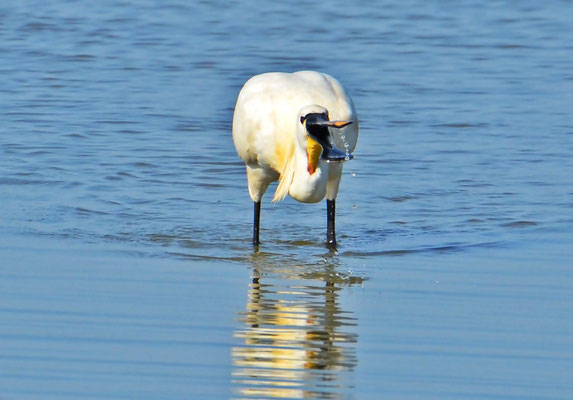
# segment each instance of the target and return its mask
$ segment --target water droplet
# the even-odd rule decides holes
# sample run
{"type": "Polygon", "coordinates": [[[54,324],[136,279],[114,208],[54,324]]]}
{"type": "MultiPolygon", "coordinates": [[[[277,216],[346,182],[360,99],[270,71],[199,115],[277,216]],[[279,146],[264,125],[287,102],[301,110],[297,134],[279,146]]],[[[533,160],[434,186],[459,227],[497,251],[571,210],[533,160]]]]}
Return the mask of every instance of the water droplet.
{"type": "Polygon", "coordinates": [[[337,131],[343,143],[345,148],[346,156],[345,160],[347,161],[351,159],[350,156],[349,144],[343,132],[343,129],[342,129],[337,130],[337,131]]]}

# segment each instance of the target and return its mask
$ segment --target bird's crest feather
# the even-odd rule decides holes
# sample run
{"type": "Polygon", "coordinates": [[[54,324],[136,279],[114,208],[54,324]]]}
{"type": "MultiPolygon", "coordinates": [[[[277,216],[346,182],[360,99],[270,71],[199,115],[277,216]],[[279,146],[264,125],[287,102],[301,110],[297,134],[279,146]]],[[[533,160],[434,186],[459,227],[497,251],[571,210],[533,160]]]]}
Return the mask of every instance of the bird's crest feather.
{"type": "Polygon", "coordinates": [[[287,156],[282,169],[280,173],[279,183],[276,190],[272,201],[275,203],[284,199],[288,193],[293,180],[295,170],[294,161],[294,146],[290,146],[287,152],[287,156]]]}

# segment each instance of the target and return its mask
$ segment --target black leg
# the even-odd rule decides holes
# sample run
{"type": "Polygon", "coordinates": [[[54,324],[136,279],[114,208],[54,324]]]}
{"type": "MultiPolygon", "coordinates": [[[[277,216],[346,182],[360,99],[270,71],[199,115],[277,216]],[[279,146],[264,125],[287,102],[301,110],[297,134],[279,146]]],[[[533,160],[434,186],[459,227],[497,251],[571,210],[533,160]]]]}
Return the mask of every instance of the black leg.
{"type": "Polygon", "coordinates": [[[260,244],[259,237],[260,217],[261,205],[261,201],[259,200],[258,202],[254,202],[254,217],[253,238],[253,245],[257,246],[260,244]]]}
{"type": "Polygon", "coordinates": [[[335,200],[327,200],[327,241],[328,245],[333,247],[336,246],[335,223],[335,200]]]}

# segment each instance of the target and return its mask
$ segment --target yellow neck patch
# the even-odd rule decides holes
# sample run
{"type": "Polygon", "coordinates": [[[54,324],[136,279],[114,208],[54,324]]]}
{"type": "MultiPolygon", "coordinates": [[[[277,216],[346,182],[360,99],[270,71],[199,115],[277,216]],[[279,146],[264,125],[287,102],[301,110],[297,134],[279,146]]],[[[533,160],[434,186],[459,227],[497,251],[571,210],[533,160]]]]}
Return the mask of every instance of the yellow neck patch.
{"type": "Polygon", "coordinates": [[[307,166],[308,172],[312,175],[316,171],[318,164],[320,158],[323,150],[321,145],[316,141],[310,137],[307,137],[307,156],[308,168],[307,166]]]}

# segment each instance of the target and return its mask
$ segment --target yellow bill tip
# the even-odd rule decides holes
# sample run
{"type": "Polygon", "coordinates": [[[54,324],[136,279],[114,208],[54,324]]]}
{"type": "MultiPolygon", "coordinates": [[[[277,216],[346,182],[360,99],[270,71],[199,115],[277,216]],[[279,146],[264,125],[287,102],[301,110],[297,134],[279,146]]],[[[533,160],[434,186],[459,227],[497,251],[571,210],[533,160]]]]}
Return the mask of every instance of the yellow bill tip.
{"type": "Polygon", "coordinates": [[[330,121],[327,126],[331,126],[339,129],[344,127],[353,123],[353,121],[330,121]]]}

